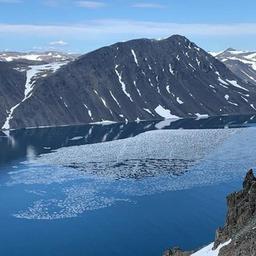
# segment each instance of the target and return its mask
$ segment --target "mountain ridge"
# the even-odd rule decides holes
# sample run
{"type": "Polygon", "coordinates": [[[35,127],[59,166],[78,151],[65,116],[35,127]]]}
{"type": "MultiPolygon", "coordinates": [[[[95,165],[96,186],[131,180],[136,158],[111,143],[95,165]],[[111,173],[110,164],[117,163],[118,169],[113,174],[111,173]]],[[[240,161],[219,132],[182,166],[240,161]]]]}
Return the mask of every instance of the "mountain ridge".
{"type": "Polygon", "coordinates": [[[231,48],[229,48],[224,51],[213,55],[221,61],[234,73],[238,76],[244,81],[256,85],[256,51],[244,51],[238,50],[231,48]]]}
{"type": "Polygon", "coordinates": [[[108,121],[122,122],[179,117],[194,117],[204,115],[240,114],[255,113],[256,91],[252,84],[246,83],[236,76],[223,64],[183,36],[175,35],[162,40],[138,39],[106,46],[81,56],[65,65],[46,77],[40,78],[34,84],[30,96],[25,102],[21,102],[13,115],[9,119],[9,125],[3,127],[14,128],[78,124],[108,121]]]}

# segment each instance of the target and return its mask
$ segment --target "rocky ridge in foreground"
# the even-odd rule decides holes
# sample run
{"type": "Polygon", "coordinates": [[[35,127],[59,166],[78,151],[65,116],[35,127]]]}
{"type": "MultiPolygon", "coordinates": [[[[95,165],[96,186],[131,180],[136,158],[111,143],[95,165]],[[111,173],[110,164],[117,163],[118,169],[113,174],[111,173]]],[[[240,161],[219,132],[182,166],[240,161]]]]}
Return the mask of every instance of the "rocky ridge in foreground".
{"type": "Polygon", "coordinates": [[[243,183],[243,188],[241,191],[232,193],[227,197],[228,210],[226,220],[224,227],[217,229],[216,236],[214,243],[194,253],[192,252],[184,252],[178,248],[171,249],[165,252],[164,256],[256,256],[256,178],[254,175],[252,170],[249,170],[243,183]]]}

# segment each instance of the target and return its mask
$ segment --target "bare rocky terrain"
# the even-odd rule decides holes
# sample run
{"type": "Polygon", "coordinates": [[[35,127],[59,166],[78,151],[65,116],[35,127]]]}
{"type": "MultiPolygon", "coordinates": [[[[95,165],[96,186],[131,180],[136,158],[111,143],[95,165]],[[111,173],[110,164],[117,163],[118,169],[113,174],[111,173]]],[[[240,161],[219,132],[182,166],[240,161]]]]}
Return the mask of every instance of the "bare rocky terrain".
{"type": "Polygon", "coordinates": [[[228,210],[224,227],[218,228],[216,232],[216,236],[214,244],[211,250],[204,254],[202,249],[197,252],[184,252],[178,248],[171,249],[165,252],[164,256],[226,256],[256,256],[256,178],[251,169],[247,174],[245,178],[243,183],[243,187],[241,191],[230,194],[227,198],[227,202],[228,210]]]}

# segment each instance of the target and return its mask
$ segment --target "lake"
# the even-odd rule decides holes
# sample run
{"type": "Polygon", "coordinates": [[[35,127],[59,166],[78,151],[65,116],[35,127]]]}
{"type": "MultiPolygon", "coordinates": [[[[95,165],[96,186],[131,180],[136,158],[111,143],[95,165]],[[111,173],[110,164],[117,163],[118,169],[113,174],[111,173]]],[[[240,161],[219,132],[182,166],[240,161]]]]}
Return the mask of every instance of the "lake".
{"type": "Polygon", "coordinates": [[[194,249],[213,242],[216,228],[224,223],[226,211],[226,194],[240,189],[243,178],[249,168],[256,168],[256,138],[255,134],[256,116],[223,116],[200,119],[188,119],[126,123],[110,123],[50,128],[24,129],[0,133],[0,255],[23,256],[43,256],[120,255],[124,256],[151,255],[161,255],[165,249],[177,245],[185,249],[194,249]]]}

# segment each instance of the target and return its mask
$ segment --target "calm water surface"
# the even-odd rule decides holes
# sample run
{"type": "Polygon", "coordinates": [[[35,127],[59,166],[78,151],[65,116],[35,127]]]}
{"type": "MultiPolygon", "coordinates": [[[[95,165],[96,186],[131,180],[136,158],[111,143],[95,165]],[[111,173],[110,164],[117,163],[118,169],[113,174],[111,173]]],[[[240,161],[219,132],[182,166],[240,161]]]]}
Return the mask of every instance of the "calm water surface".
{"type": "Polygon", "coordinates": [[[256,139],[255,132],[256,117],[252,116],[226,116],[198,120],[192,119],[158,121],[122,124],[94,125],[22,130],[0,133],[0,255],[23,256],[43,256],[122,255],[126,256],[147,255],[160,255],[166,248],[177,245],[187,249],[196,248],[213,241],[216,227],[223,224],[226,210],[225,197],[229,193],[240,188],[242,179],[248,168],[255,168],[256,139]]]}

